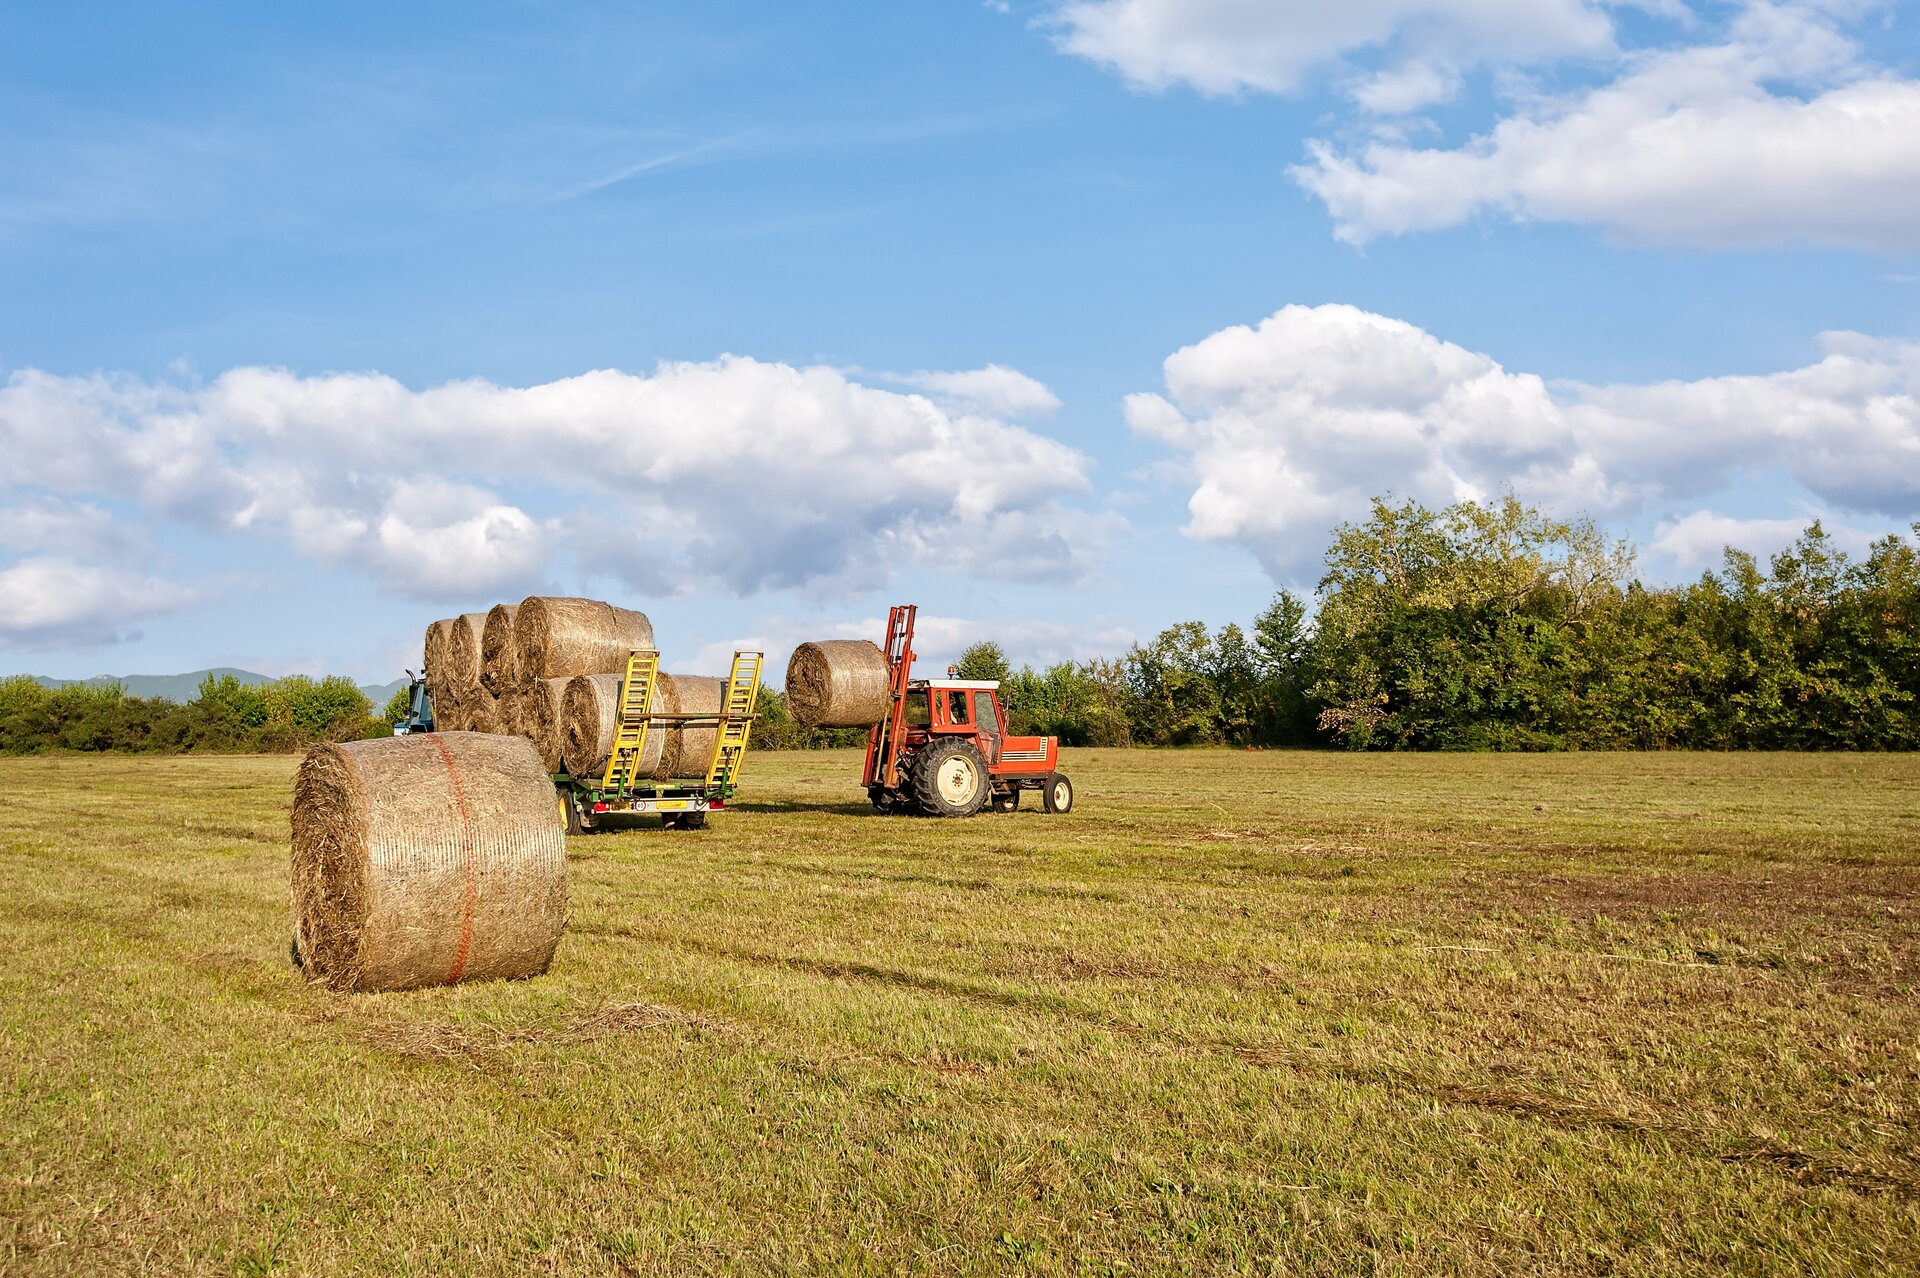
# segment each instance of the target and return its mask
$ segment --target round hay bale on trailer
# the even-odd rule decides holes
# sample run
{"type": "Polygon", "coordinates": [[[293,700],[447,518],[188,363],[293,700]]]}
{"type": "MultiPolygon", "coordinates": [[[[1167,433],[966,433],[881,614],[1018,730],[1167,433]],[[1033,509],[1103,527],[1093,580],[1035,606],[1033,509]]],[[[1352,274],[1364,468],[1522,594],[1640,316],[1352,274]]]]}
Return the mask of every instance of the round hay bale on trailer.
{"type": "Polygon", "coordinates": [[[869,727],[885,718],[892,704],[889,667],[885,656],[876,644],[861,639],[802,643],[792,654],[786,675],[785,692],[788,709],[798,723],[808,727],[869,727]]]}
{"type": "Polygon", "coordinates": [[[519,683],[517,656],[513,639],[515,621],[520,605],[496,604],[487,612],[482,630],[481,666],[480,681],[485,690],[499,696],[517,690],[519,683]]]}
{"type": "Polygon", "coordinates": [[[491,732],[501,735],[525,735],[521,729],[521,718],[523,711],[523,694],[516,689],[497,696],[494,703],[491,732]]]}
{"type": "Polygon", "coordinates": [[[483,688],[476,688],[470,696],[457,701],[459,727],[451,730],[490,733],[494,731],[495,697],[483,688]]]}
{"type": "Polygon", "coordinates": [[[430,623],[425,632],[423,644],[422,667],[431,691],[440,690],[452,695],[457,685],[451,677],[453,666],[450,654],[455,622],[451,619],[442,619],[430,623]]]}
{"type": "Polygon", "coordinates": [[[465,613],[451,620],[446,655],[445,681],[456,697],[462,700],[470,700],[481,688],[482,659],[486,613],[465,613]]]}
{"type": "MultiPolygon", "coordinates": [[[[657,780],[702,776],[706,774],[718,741],[719,728],[716,724],[657,726],[649,735],[657,733],[663,738],[660,760],[654,775],[657,780]]],[[[720,714],[724,708],[727,681],[721,678],[702,676],[678,676],[661,673],[656,678],[655,711],[662,714],[720,714]]]]}
{"type": "Polygon", "coordinates": [[[563,770],[564,740],[562,703],[568,679],[550,678],[537,681],[522,699],[522,733],[533,742],[547,771],[552,774],[563,770]]]}
{"type": "Polygon", "coordinates": [[[449,693],[444,695],[435,692],[431,683],[429,687],[435,731],[443,732],[464,731],[468,730],[469,701],[449,693]]]}
{"type": "MultiPolygon", "coordinates": [[[[567,681],[561,708],[564,769],[575,778],[596,784],[605,774],[619,724],[619,699],[623,676],[615,674],[578,675],[567,681]]],[[[643,777],[653,777],[659,766],[666,739],[665,731],[649,730],[636,773],[643,777]]],[[[657,682],[650,709],[661,709],[661,698],[657,682]]]]}
{"type": "Polygon", "coordinates": [[[530,597],[522,601],[512,625],[518,675],[523,681],[624,671],[631,650],[654,648],[654,630],[647,615],[596,600],[578,598],[530,597]]]}
{"type": "Polygon", "coordinates": [[[567,909],[567,855],[551,784],[530,742],[517,738],[455,732],[415,735],[317,746],[305,757],[296,779],[292,812],[292,896],[300,958],[308,977],[339,991],[379,991],[538,975],[547,969],[564,928],[567,909]]]}

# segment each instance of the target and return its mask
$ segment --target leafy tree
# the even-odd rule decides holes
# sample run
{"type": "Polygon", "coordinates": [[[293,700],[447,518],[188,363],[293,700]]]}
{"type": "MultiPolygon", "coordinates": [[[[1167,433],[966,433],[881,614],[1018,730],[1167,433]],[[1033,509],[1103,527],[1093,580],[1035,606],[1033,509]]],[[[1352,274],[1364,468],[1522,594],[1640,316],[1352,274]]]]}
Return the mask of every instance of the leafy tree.
{"type": "Polygon", "coordinates": [[[956,677],[963,679],[1005,681],[1010,676],[1010,669],[1004,653],[999,644],[989,641],[983,641],[972,645],[964,650],[955,666],[956,677]]]}
{"type": "Polygon", "coordinates": [[[403,686],[395,691],[381,710],[379,717],[382,722],[389,725],[405,721],[410,715],[412,710],[411,691],[409,687],[403,686]]]}

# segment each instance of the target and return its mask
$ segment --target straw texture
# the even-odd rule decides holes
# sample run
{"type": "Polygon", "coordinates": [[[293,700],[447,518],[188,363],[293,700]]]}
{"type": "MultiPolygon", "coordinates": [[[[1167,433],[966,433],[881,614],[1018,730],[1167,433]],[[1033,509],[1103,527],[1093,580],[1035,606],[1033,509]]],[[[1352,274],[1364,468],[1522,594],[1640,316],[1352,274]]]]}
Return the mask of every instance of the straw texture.
{"type": "Polygon", "coordinates": [[[483,626],[480,681],[483,687],[497,697],[516,690],[519,684],[514,628],[519,605],[496,604],[488,612],[483,626]]]}
{"type": "MultiPolygon", "coordinates": [[[[718,738],[717,724],[694,726],[658,726],[652,729],[663,737],[661,756],[655,775],[657,779],[684,778],[706,775],[718,738]]],[[[655,706],[659,714],[719,714],[724,706],[726,679],[702,676],[676,676],[663,673],[657,676],[655,706]]]]}
{"type": "MultiPolygon", "coordinates": [[[[562,702],[563,761],[569,775],[594,782],[604,776],[617,731],[620,688],[624,678],[616,674],[579,675],[568,680],[562,702]]],[[[658,771],[666,734],[650,728],[642,753],[638,775],[651,778],[658,771]]],[[[660,708],[659,684],[650,708],[660,708]]]]}
{"type": "Polygon", "coordinates": [[[800,644],[791,657],[786,675],[785,692],[788,709],[798,723],[810,727],[868,727],[886,717],[892,701],[887,660],[878,646],[868,641],[835,640],[800,644]]]}
{"type": "Polygon", "coordinates": [[[563,771],[564,742],[562,704],[568,680],[553,678],[536,681],[522,700],[523,732],[533,743],[548,773],[563,771]]]}
{"type": "Polygon", "coordinates": [[[645,614],[596,600],[579,598],[529,597],[520,604],[512,625],[518,677],[521,681],[623,671],[630,651],[655,647],[653,626],[645,614]]]}
{"type": "Polygon", "coordinates": [[[460,700],[471,700],[481,687],[482,658],[486,612],[465,613],[450,620],[446,659],[445,683],[460,700]]]}
{"type": "Polygon", "coordinates": [[[530,742],[454,731],[318,746],[307,755],[296,778],[292,814],[292,881],[295,924],[308,977],[340,991],[399,990],[477,980],[527,977],[546,971],[564,928],[567,904],[566,852],[552,786],[530,742]]]}

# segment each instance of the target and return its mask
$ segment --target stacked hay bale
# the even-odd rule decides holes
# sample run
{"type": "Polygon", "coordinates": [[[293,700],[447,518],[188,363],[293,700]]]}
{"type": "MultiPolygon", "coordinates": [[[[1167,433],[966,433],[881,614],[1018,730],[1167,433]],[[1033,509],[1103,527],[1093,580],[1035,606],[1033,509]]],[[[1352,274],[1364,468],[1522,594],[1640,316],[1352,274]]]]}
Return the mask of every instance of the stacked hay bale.
{"type": "Polygon", "coordinates": [[[483,692],[480,682],[480,643],[485,614],[472,613],[432,623],[427,629],[423,653],[424,673],[434,711],[436,727],[442,731],[473,730],[485,709],[490,720],[490,705],[483,706],[483,692]]]}
{"type": "Polygon", "coordinates": [[[545,971],[558,944],[567,913],[566,849],[549,779],[529,741],[457,731],[320,745],[308,754],[297,776],[292,814],[292,886],[296,954],[309,978],[341,991],[399,990],[476,980],[529,977],[545,971]]]}
{"type": "MultiPolygon", "coordinates": [[[[621,675],[578,675],[567,682],[561,705],[562,756],[568,773],[577,777],[596,777],[604,773],[612,752],[619,721],[621,675]]],[[[667,723],[654,725],[647,734],[637,772],[642,777],[658,780],[704,775],[717,745],[718,724],[686,725],[667,723]]],[[[726,679],[658,673],[649,712],[662,715],[718,715],[724,707],[726,679]]]]}
{"type": "MultiPolygon", "coordinates": [[[[591,778],[604,772],[617,726],[620,687],[630,652],[656,646],[652,624],[645,614],[592,599],[537,596],[433,624],[427,634],[427,670],[440,730],[527,737],[547,771],[591,778]]],[[[705,774],[717,741],[718,725],[656,724],[649,732],[639,775],[659,780],[705,774]]],[[[719,714],[724,707],[725,679],[659,673],[650,710],[660,714],[719,714]]]]}

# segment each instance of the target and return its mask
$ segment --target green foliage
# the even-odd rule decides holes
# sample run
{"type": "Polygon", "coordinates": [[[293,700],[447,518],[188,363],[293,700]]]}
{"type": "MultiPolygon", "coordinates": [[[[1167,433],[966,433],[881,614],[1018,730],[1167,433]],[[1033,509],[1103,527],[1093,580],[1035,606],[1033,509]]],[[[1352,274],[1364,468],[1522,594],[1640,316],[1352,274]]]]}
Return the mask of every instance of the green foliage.
{"type": "Polygon", "coordinates": [[[1910,749],[1920,745],[1915,659],[1920,635],[1920,551],[1897,536],[1876,543],[1865,562],[1851,563],[1817,522],[1763,570],[1753,556],[1729,547],[1723,569],[1683,588],[1651,592],[1630,579],[1632,553],[1587,522],[1556,522],[1509,495],[1492,504],[1463,503],[1442,512],[1376,501],[1368,521],[1336,530],[1307,658],[1322,731],[1352,748],[1483,749],[1648,748],[1773,749],[1910,749]]]}
{"type": "Polygon", "coordinates": [[[866,744],[867,729],[825,729],[804,727],[793,718],[783,694],[763,684],[760,688],[750,746],[763,749],[805,749],[847,747],[866,744]]]}
{"type": "Polygon", "coordinates": [[[372,717],[370,703],[350,680],[335,676],[316,681],[299,675],[264,685],[244,685],[231,676],[207,676],[189,702],[128,696],[120,685],[75,685],[50,690],[23,676],[0,680],[0,755],[62,750],[80,752],[273,752],[300,749],[315,742],[387,734],[391,728],[372,717]]]}
{"type": "Polygon", "coordinates": [[[381,711],[379,718],[384,725],[391,725],[406,720],[411,713],[411,688],[403,686],[392,695],[381,711]]]}
{"type": "Polygon", "coordinates": [[[999,644],[990,641],[973,644],[963,652],[955,666],[955,677],[963,679],[1003,681],[1010,677],[1010,668],[1004,653],[999,644]]]}

